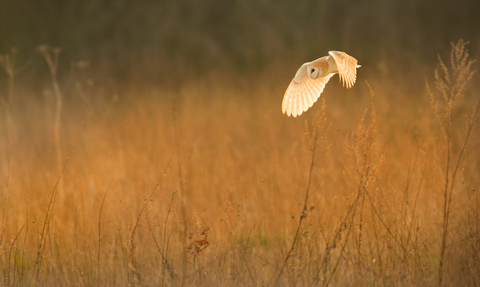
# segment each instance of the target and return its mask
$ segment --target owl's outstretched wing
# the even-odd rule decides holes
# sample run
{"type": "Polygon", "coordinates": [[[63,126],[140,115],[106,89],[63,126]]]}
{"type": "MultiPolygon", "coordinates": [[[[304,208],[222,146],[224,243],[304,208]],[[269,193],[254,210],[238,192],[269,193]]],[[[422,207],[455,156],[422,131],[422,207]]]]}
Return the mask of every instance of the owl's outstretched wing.
{"type": "Polygon", "coordinates": [[[295,117],[308,110],[318,99],[323,91],[325,86],[333,74],[328,74],[327,76],[315,79],[311,79],[307,74],[307,65],[310,63],[304,63],[297,72],[293,80],[292,80],[285,93],[282,104],[282,110],[284,114],[295,117]]]}
{"type": "Polygon", "coordinates": [[[337,66],[339,76],[343,84],[347,89],[353,86],[356,80],[356,76],[357,72],[356,69],[361,66],[357,64],[358,62],[356,59],[343,52],[335,51],[329,51],[329,55],[333,57],[337,66]]]}

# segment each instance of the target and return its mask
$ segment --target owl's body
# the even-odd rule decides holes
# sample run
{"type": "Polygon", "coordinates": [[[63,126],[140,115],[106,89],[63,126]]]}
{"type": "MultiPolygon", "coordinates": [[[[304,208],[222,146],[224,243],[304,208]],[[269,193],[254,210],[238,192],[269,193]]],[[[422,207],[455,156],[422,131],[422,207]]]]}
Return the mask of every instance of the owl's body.
{"type": "Polygon", "coordinates": [[[283,112],[294,117],[300,115],[313,105],[321,95],[326,84],[334,74],[339,73],[340,79],[347,88],[352,87],[356,80],[356,70],[359,66],[356,59],[343,52],[334,51],[330,51],[328,56],[325,56],[314,61],[305,63],[300,67],[285,93],[282,104],[282,108],[283,112]]]}

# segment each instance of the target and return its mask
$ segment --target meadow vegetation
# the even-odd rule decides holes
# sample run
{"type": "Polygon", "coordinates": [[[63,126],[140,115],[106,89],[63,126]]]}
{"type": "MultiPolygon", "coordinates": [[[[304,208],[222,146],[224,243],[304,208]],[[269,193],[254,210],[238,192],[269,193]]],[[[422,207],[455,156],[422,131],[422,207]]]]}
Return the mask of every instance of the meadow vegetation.
{"type": "Polygon", "coordinates": [[[0,111],[0,180],[2,188],[0,223],[0,284],[4,286],[397,286],[478,286],[480,279],[480,128],[478,75],[474,73],[477,64],[469,57],[466,42],[460,41],[451,45],[451,53],[440,54],[438,66],[419,66],[409,74],[396,73],[385,64],[389,73],[379,75],[361,62],[356,86],[346,91],[334,76],[319,100],[304,116],[289,118],[281,114],[281,102],[284,91],[298,67],[279,63],[252,75],[240,76],[234,73],[207,73],[198,78],[185,69],[181,79],[169,79],[160,86],[125,84],[108,79],[92,78],[88,63],[76,62],[68,69],[57,69],[62,59],[62,51],[43,46],[35,56],[44,63],[44,81],[36,85],[21,78],[26,68],[15,60],[15,52],[2,55],[3,81],[0,111]]]}

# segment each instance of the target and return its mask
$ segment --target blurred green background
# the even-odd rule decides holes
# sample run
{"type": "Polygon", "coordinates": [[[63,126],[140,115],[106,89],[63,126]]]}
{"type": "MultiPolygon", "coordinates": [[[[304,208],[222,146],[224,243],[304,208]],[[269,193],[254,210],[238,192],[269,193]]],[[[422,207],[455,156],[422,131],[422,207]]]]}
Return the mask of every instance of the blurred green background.
{"type": "Polygon", "coordinates": [[[231,71],[242,73],[254,72],[279,63],[301,63],[325,55],[328,50],[342,50],[355,56],[361,64],[383,71],[380,63],[386,63],[402,72],[406,72],[416,65],[437,63],[437,53],[448,54],[450,50],[450,43],[462,38],[470,43],[469,48],[471,56],[475,58],[480,50],[480,1],[412,0],[323,0],[309,1],[287,0],[135,0],[1,0],[0,5],[0,54],[5,54],[12,48],[18,49],[18,62],[41,61],[35,48],[43,44],[62,48],[63,65],[69,65],[69,61],[89,60],[97,72],[114,78],[127,79],[139,74],[146,80],[155,81],[162,77],[187,69],[193,73],[201,74],[212,70],[231,71]]]}

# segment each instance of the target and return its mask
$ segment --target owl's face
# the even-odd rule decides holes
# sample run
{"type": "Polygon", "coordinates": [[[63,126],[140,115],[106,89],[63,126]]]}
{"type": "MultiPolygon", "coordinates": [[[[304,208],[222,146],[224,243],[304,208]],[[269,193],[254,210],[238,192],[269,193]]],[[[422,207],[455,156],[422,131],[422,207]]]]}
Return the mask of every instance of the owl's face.
{"type": "Polygon", "coordinates": [[[307,68],[307,75],[312,79],[314,79],[318,78],[320,73],[319,68],[313,65],[308,65],[307,68]]]}
{"type": "Polygon", "coordinates": [[[307,74],[311,79],[315,79],[323,77],[327,75],[328,73],[328,64],[326,60],[327,57],[323,57],[321,58],[311,62],[307,65],[307,74]]]}

